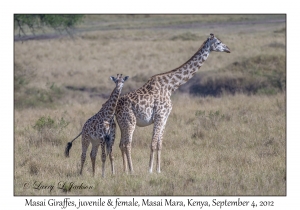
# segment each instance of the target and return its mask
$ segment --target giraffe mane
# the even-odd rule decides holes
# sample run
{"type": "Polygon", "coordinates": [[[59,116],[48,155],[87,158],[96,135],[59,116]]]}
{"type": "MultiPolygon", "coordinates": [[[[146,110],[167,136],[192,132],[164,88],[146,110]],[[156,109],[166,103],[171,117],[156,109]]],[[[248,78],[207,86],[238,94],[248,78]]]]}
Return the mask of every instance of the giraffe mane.
{"type": "Polygon", "coordinates": [[[150,80],[155,77],[166,75],[170,74],[176,71],[185,65],[191,60],[193,59],[195,55],[199,53],[199,52],[204,46],[208,40],[207,38],[207,40],[203,42],[203,43],[193,56],[189,57],[191,58],[189,59],[184,63],[178,67],[172,70],[162,73],[154,75],[150,78],[150,80]]]}

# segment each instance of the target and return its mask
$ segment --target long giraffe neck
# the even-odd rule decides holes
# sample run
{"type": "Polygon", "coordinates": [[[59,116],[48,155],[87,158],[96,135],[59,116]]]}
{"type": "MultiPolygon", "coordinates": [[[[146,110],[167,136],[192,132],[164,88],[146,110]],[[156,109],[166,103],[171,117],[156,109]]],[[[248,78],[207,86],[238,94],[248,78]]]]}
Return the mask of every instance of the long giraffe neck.
{"type": "Polygon", "coordinates": [[[170,91],[174,91],[180,86],[184,84],[190,79],[191,79],[203,64],[204,62],[208,57],[210,52],[210,48],[208,44],[209,40],[206,40],[199,49],[189,60],[179,67],[171,71],[153,76],[156,77],[160,82],[162,87],[166,88],[170,91]]]}
{"type": "Polygon", "coordinates": [[[101,109],[98,113],[102,115],[101,117],[102,117],[109,121],[109,120],[113,118],[118,101],[122,88],[123,87],[120,87],[116,86],[114,90],[112,92],[108,100],[103,104],[101,109]]]}

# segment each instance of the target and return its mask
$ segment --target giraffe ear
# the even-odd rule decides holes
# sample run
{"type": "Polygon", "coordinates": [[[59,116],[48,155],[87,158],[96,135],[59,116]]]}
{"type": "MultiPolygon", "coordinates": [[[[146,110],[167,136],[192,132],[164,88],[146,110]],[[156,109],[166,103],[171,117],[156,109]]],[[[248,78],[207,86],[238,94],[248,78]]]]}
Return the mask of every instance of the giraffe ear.
{"type": "Polygon", "coordinates": [[[112,76],[111,75],[110,79],[115,82],[116,80],[116,78],[112,76]]]}
{"type": "Polygon", "coordinates": [[[124,83],[129,77],[130,76],[125,76],[123,80],[124,80],[124,83]]]}

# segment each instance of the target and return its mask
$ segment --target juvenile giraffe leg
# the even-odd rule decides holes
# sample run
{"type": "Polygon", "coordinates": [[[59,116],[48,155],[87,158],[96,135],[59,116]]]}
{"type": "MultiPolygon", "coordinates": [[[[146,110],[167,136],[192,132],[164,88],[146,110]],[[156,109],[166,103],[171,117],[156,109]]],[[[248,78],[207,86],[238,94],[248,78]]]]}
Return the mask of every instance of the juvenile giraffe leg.
{"type": "Polygon", "coordinates": [[[91,160],[92,164],[93,177],[95,174],[95,162],[99,146],[99,144],[92,144],[92,149],[90,155],[91,160]]]}
{"type": "Polygon", "coordinates": [[[111,134],[110,132],[111,137],[111,141],[109,151],[109,156],[111,164],[111,170],[113,175],[115,174],[114,163],[114,157],[112,151],[112,146],[113,148],[115,138],[116,126],[115,122],[113,120],[111,127],[111,134]]]}
{"type": "Polygon", "coordinates": [[[105,143],[101,144],[102,156],[102,177],[106,176],[105,175],[105,165],[106,157],[105,148],[105,144],[103,144],[105,143]]]}
{"type": "Polygon", "coordinates": [[[112,152],[110,152],[109,155],[110,160],[111,164],[111,168],[113,176],[115,174],[114,163],[114,158],[112,152]]]}
{"type": "Polygon", "coordinates": [[[86,153],[90,143],[90,139],[88,138],[84,135],[82,135],[82,151],[81,160],[81,164],[80,175],[82,175],[83,168],[85,161],[86,157],[86,153]]]}
{"type": "Polygon", "coordinates": [[[85,162],[86,156],[86,152],[82,152],[81,159],[81,164],[80,175],[82,175],[83,167],[83,166],[85,162]]]}

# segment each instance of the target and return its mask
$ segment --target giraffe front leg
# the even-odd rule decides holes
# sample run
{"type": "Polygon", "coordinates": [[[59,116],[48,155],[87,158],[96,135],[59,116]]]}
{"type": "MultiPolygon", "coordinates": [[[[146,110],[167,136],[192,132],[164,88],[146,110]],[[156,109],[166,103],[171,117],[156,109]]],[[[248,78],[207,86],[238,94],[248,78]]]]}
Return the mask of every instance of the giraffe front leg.
{"type": "Polygon", "coordinates": [[[156,168],[157,172],[159,173],[161,172],[160,168],[161,156],[162,143],[163,135],[165,127],[166,121],[167,121],[167,117],[158,117],[155,121],[154,123],[153,134],[151,145],[150,157],[149,168],[149,172],[151,173],[153,172],[153,168],[154,156],[155,151],[157,151],[157,155],[156,162],[157,163],[156,168]]]}
{"type": "Polygon", "coordinates": [[[122,153],[123,160],[124,172],[128,173],[127,172],[127,166],[128,168],[130,173],[133,173],[133,169],[131,155],[131,142],[127,142],[126,144],[120,144],[120,148],[122,153]]]}
{"type": "Polygon", "coordinates": [[[121,135],[120,148],[122,152],[123,162],[124,168],[124,172],[127,172],[127,165],[128,163],[128,168],[130,173],[133,173],[133,169],[131,155],[131,146],[132,138],[135,126],[133,126],[132,124],[127,126],[129,127],[126,129],[122,129],[121,131],[121,135]]]}

